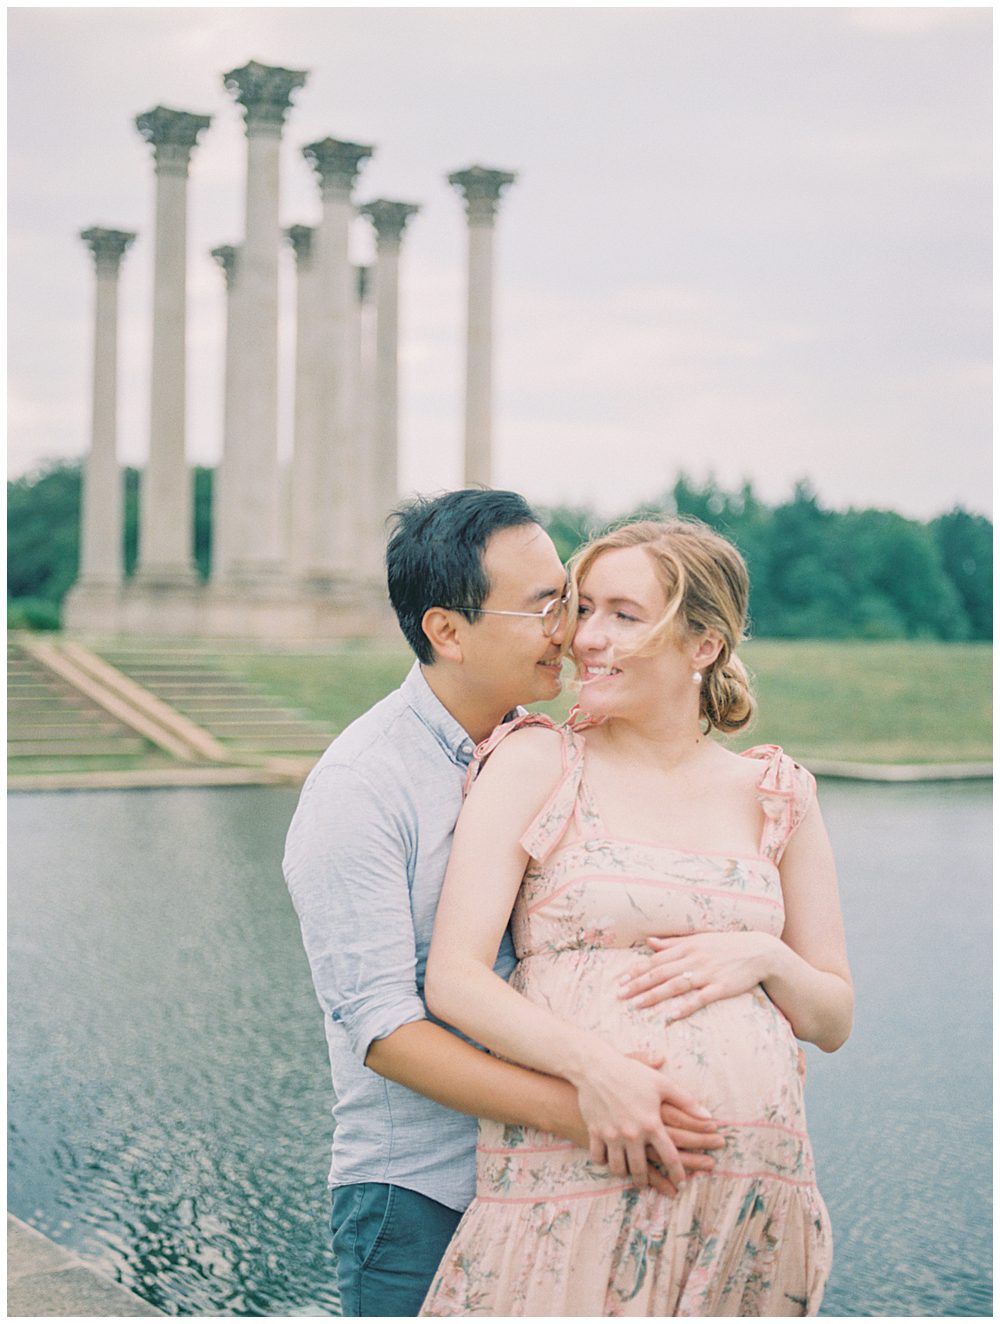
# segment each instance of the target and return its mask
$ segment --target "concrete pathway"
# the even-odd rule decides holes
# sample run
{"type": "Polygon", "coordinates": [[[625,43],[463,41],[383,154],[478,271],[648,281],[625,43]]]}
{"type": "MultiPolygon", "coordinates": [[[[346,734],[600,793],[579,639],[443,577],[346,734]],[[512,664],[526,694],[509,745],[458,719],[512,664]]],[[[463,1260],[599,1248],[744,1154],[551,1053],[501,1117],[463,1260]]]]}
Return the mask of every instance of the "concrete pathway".
{"type": "Polygon", "coordinates": [[[117,1283],[103,1276],[79,1259],[9,1213],[7,1219],[7,1316],[15,1318],[38,1317],[128,1317],[159,1316],[163,1313],[117,1283]]]}

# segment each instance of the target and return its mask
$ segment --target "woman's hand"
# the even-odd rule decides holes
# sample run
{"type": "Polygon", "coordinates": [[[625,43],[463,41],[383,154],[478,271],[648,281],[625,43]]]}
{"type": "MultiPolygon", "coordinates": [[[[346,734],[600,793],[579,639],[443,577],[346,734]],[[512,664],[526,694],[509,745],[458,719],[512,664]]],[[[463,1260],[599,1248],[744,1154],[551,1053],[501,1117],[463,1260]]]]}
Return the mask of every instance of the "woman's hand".
{"type": "Polygon", "coordinates": [[[585,1070],[576,1081],[580,1110],[588,1127],[591,1158],[618,1176],[630,1175],[637,1186],[645,1186],[650,1182],[647,1149],[676,1190],[685,1181],[685,1166],[668,1131],[663,1112],[665,1106],[670,1106],[696,1118],[709,1119],[709,1114],[690,1096],[673,1085],[662,1072],[611,1049],[603,1048],[590,1056],[585,1070]]]}
{"type": "Polygon", "coordinates": [[[641,959],[620,981],[619,996],[643,1008],[663,1003],[670,1021],[686,1017],[712,1002],[748,992],[774,972],[783,943],[771,935],[755,931],[706,933],[674,938],[649,938],[648,943],[655,955],[641,959]]]}

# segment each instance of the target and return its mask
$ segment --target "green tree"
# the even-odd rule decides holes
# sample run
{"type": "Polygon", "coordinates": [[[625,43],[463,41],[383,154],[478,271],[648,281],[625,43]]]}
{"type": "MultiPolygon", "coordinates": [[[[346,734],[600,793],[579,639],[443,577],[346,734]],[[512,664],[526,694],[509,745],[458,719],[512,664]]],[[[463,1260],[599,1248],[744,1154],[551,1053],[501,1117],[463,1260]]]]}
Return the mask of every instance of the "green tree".
{"type": "Polygon", "coordinates": [[[930,527],[938,548],[944,569],[955,589],[966,614],[971,639],[991,640],[993,629],[992,599],[993,595],[993,530],[991,522],[983,516],[971,514],[959,507],[934,519],[930,527]]]}
{"type": "Polygon", "coordinates": [[[8,598],[36,598],[59,604],[77,576],[79,557],[80,494],[80,464],[67,462],[53,465],[40,472],[27,475],[8,483],[8,598]]]}
{"type": "Polygon", "coordinates": [[[760,569],[768,594],[768,612],[757,619],[756,633],[760,635],[796,638],[843,638],[850,634],[850,590],[833,562],[832,547],[834,540],[835,514],[821,507],[815,494],[807,483],[801,482],[795,486],[792,500],[776,507],[773,511],[760,569]]]}
{"type": "MultiPolygon", "coordinates": [[[[8,599],[35,599],[59,605],[78,576],[80,527],[81,467],[78,462],[61,462],[8,483],[8,599]]],[[[213,470],[197,467],[192,474],[194,489],[194,555],[200,575],[207,579],[211,561],[211,501],[213,470]]],[[[133,467],[123,470],[124,502],[123,558],[126,576],[133,574],[137,564],[141,473],[133,467]]]]}
{"type": "Polygon", "coordinates": [[[968,618],[956,591],[943,566],[937,543],[929,527],[893,512],[869,509],[839,515],[835,565],[850,589],[852,633],[863,637],[886,638],[892,637],[962,639],[969,637],[968,618]]]}
{"type": "Polygon", "coordinates": [[[564,506],[538,509],[539,518],[552,540],[561,559],[565,562],[602,527],[602,523],[589,508],[564,506]]]}

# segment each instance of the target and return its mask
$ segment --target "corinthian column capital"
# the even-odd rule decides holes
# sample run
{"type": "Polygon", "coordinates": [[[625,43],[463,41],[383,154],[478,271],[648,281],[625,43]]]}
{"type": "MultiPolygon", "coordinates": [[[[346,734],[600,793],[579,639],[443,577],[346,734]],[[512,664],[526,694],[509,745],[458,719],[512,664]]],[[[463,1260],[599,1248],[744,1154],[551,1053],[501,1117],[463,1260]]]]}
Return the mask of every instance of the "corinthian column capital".
{"type": "Polygon", "coordinates": [[[419,206],[396,201],[378,199],[359,207],[359,214],[367,217],[375,228],[378,245],[389,244],[399,245],[407,221],[420,210],[419,206]]]}
{"type": "Polygon", "coordinates": [[[136,233],[93,227],[80,232],[80,237],[90,248],[98,271],[117,274],[122,257],[136,238],[136,233]]]}
{"type": "Polygon", "coordinates": [[[285,237],[295,254],[297,265],[305,265],[309,263],[313,253],[314,227],[298,224],[287,228],[285,232],[285,237]]]}
{"type": "Polygon", "coordinates": [[[302,148],[302,154],[319,176],[322,191],[324,195],[331,194],[342,197],[349,196],[362,165],[374,152],[375,147],[329,138],[306,145],[302,148]]]}
{"type": "Polygon", "coordinates": [[[231,289],[235,281],[238,261],[239,250],[238,246],[230,245],[223,245],[210,250],[210,255],[223,270],[226,282],[227,289],[231,289]]]}
{"type": "Polygon", "coordinates": [[[267,127],[280,132],[294,92],[304,85],[308,76],[308,71],[297,71],[250,61],[247,65],[224,74],[223,81],[226,89],[244,109],[248,131],[252,127],[267,127]]]}
{"type": "Polygon", "coordinates": [[[516,173],[486,168],[476,165],[465,170],[452,173],[448,177],[448,182],[464,194],[469,222],[491,223],[494,219],[502,191],[516,180],[516,173]]]}
{"type": "Polygon", "coordinates": [[[156,172],[186,175],[192,150],[197,143],[198,135],[210,125],[211,117],[157,106],[153,109],[136,117],[135,125],[142,137],[153,147],[156,172]]]}

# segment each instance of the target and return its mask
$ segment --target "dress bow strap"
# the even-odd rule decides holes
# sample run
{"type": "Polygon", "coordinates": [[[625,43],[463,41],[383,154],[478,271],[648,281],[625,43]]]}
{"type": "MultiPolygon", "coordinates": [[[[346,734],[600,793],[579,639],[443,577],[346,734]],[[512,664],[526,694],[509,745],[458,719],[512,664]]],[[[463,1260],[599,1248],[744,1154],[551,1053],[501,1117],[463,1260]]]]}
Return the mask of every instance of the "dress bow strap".
{"type": "Polygon", "coordinates": [[[563,770],[560,779],[545,804],[522,836],[519,843],[533,859],[544,862],[557,846],[574,814],[583,770],[584,742],[569,725],[558,725],[544,714],[526,714],[499,725],[489,737],[477,746],[465,782],[466,794],[489,756],[510,733],[528,726],[539,725],[554,731],[561,736],[563,770]]]}
{"type": "Polygon", "coordinates": [[[761,760],[766,764],[757,785],[757,796],[765,817],[760,846],[761,854],[775,863],[779,862],[789,839],[804,817],[815,796],[815,779],[809,771],[796,762],[777,745],[759,745],[743,752],[743,756],[761,760]]]}

